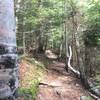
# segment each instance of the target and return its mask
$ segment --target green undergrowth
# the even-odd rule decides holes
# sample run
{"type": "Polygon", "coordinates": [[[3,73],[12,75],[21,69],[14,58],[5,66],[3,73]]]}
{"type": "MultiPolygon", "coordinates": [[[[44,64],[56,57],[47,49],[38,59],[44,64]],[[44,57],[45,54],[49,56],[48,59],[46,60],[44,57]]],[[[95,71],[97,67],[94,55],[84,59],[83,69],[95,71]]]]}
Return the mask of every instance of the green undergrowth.
{"type": "Polygon", "coordinates": [[[25,100],[35,100],[38,90],[38,86],[39,82],[38,80],[34,80],[33,82],[32,80],[32,85],[31,86],[27,88],[28,87],[24,88],[26,87],[22,88],[24,87],[20,88],[19,87],[19,91],[20,97],[24,99],[25,100]],[[35,83],[35,81],[36,81],[36,82],[35,83]]]}
{"type": "Polygon", "coordinates": [[[83,96],[82,95],[81,100],[95,100],[89,96],[83,96]]]}
{"type": "Polygon", "coordinates": [[[96,74],[95,81],[95,85],[94,89],[100,89],[100,74],[96,74]]]}
{"type": "Polygon", "coordinates": [[[26,73],[23,74],[26,74],[22,76],[24,77],[21,77],[20,81],[21,85],[18,92],[20,96],[22,99],[23,100],[35,100],[38,90],[39,83],[40,83],[44,76],[45,70],[45,66],[41,63],[37,61],[33,58],[31,58],[23,56],[22,58],[21,56],[21,62],[25,64],[27,65],[25,66],[28,66],[26,73]]]}
{"type": "Polygon", "coordinates": [[[100,89],[100,54],[96,59],[97,68],[96,70],[95,83],[95,87],[92,89],[100,89]]]}

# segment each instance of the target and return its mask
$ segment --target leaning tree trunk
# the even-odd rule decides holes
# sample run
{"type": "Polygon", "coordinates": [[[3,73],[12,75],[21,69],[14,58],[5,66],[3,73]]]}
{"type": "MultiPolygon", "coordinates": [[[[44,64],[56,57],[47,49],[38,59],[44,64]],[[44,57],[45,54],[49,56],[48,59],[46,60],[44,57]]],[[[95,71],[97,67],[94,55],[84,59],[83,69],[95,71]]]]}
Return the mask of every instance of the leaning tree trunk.
{"type": "Polygon", "coordinates": [[[14,95],[18,87],[18,62],[17,64],[18,58],[16,52],[17,48],[16,50],[16,42],[15,25],[14,8],[14,1],[12,0],[0,0],[0,100],[4,99],[11,100],[12,97],[14,100],[14,98],[13,94],[14,95]],[[9,98],[10,98],[10,99],[6,99],[9,98]]]}

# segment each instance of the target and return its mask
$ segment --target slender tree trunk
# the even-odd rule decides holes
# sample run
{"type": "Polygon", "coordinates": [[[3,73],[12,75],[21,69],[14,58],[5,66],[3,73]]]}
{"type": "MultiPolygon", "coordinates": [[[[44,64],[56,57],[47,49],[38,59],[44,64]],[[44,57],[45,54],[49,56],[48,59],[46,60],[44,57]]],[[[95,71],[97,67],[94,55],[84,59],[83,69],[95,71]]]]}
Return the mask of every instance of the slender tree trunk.
{"type": "Polygon", "coordinates": [[[63,45],[63,41],[62,39],[59,49],[59,59],[62,55],[63,45]]]}
{"type": "Polygon", "coordinates": [[[80,27],[80,25],[77,21],[76,16],[77,16],[75,12],[74,14],[75,11],[72,5],[72,12],[73,10],[72,14],[73,12],[72,17],[73,30],[73,34],[74,40],[76,44],[77,51],[78,55],[78,60],[79,66],[80,76],[82,83],[87,87],[85,88],[89,88],[89,85],[86,74],[85,75],[86,67],[84,65],[84,64],[82,57],[81,50],[80,46],[81,48],[80,43],[79,36],[78,32],[80,27]],[[79,25],[78,26],[78,24],[79,24],[79,25]]]}
{"type": "Polygon", "coordinates": [[[95,76],[95,65],[96,67],[95,62],[95,51],[93,47],[87,47],[86,45],[85,50],[85,59],[84,63],[86,64],[83,64],[87,67],[86,70],[86,75],[89,77],[95,76]]]}
{"type": "Polygon", "coordinates": [[[67,72],[68,70],[68,62],[67,64],[68,60],[68,45],[67,36],[67,32],[66,27],[67,29],[66,25],[66,21],[65,24],[65,47],[66,59],[66,63],[65,68],[67,72]]]}
{"type": "Polygon", "coordinates": [[[26,35],[23,31],[23,51],[25,55],[26,51],[26,47],[25,38],[26,36],[24,35],[26,35]]]}
{"type": "Polygon", "coordinates": [[[48,50],[47,49],[48,43],[47,44],[48,40],[48,36],[46,36],[45,42],[44,51],[48,50]]]}
{"type": "MultiPolygon", "coordinates": [[[[69,55],[68,50],[68,42],[67,37],[68,39],[67,34],[68,34],[67,31],[67,16],[66,16],[64,25],[64,29],[65,39],[65,49],[66,59],[66,63],[65,68],[67,72],[68,70],[68,62],[67,64],[68,60],[68,53],[69,55]]],[[[64,2],[64,7],[65,15],[67,11],[65,10],[67,10],[66,6],[67,8],[67,4],[66,0],[64,2]]]]}

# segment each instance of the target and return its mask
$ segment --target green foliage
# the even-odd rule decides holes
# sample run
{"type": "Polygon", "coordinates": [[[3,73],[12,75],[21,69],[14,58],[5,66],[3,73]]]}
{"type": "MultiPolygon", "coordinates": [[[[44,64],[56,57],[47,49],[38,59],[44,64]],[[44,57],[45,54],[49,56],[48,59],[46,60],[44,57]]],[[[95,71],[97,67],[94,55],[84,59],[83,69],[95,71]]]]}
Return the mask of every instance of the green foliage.
{"type": "MultiPolygon", "coordinates": [[[[18,19],[17,25],[18,23],[17,37],[17,41],[19,46],[23,46],[23,32],[26,32],[25,37],[25,42],[27,51],[30,47],[35,48],[39,47],[39,44],[41,47],[41,43],[44,47],[47,43],[48,48],[46,49],[50,48],[59,49],[61,45],[61,41],[63,46],[64,47],[65,47],[64,27],[65,23],[67,27],[66,31],[67,30],[68,35],[67,35],[69,39],[67,39],[69,43],[70,44],[74,45],[75,43],[72,44],[71,41],[74,42],[75,39],[72,38],[72,34],[76,35],[73,33],[77,30],[73,28],[75,26],[76,29],[79,26],[81,26],[80,30],[77,31],[81,31],[84,29],[85,29],[84,33],[84,37],[82,37],[80,37],[82,32],[78,32],[80,33],[78,34],[80,38],[79,41],[82,38],[84,39],[85,46],[90,47],[98,47],[98,51],[100,48],[100,0],[89,0],[85,2],[77,0],[21,0],[20,4],[19,2],[18,4],[19,6],[16,11],[16,15],[18,19]],[[83,25],[83,18],[85,22],[85,25],[83,25]],[[68,22],[66,24],[65,22],[66,18],[68,22]],[[80,17],[80,15],[82,17],[82,21],[80,17]],[[74,22],[73,20],[74,18],[74,22]]],[[[38,84],[38,80],[37,79],[33,81],[32,82],[32,87],[31,87],[28,89],[21,89],[20,91],[24,94],[30,94],[34,96],[32,97],[30,97],[28,96],[27,100],[30,98],[34,98],[36,94],[38,87],[37,89],[38,84]]],[[[34,64],[39,67],[36,68],[40,70],[45,67],[33,59],[26,58],[26,59],[29,63],[34,64]]],[[[81,47],[79,48],[83,47],[83,45],[81,42],[81,47]]],[[[62,49],[63,52],[65,48],[62,49]]],[[[17,7],[17,3],[15,4],[17,7]]],[[[74,55],[73,53],[73,57],[74,59],[74,55]]],[[[74,48],[73,51],[75,50],[74,48]]]]}
{"type": "Polygon", "coordinates": [[[23,100],[35,100],[35,98],[37,94],[38,90],[38,86],[39,82],[37,79],[33,79],[35,80],[31,81],[32,83],[30,87],[31,88],[19,88],[18,92],[22,97],[23,98],[25,99],[23,100]]]}
{"type": "Polygon", "coordinates": [[[42,39],[40,41],[42,44],[47,38],[48,45],[52,44],[53,41],[54,46],[57,45],[56,47],[59,47],[61,41],[60,41],[63,34],[63,31],[61,31],[62,26],[66,17],[66,16],[70,19],[74,13],[75,14],[79,12],[79,6],[82,12],[80,13],[85,13],[85,14],[86,30],[84,33],[84,35],[85,45],[90,46],[99,46],[100,42],[100,5],[100,1],[98,0],[89,0],[89,2],[84,2],[76,0],[66,0],[68,1],[62,0],[30,0],[24,1],[26,0],[21,0],[19,4],[16,0],[15,4],[17,9],[16,12],[16,15],[18,19],[18,26],[17,41],[19,46],[22,46],[23,44],[22,42],[23,38],[23,32],[29,31],[34,30],[34,32],[32,33],[26,34],[26,44],[27,48],[29,48],[28,46],[31,42],[35,42],[34,44],[38,43],[39,40],[35,40],[41,36],[42,39]],[[83,9],[82,4],[86,6],[83,9]],[[66,11],[64,11],[64,7],[66,6],[66,11]],[[66,3],[68,5],[65,5],[65,1],[66,3]],[[19,6],[18,8],[17,8],[18,4],[19,6]],[[18,33],[21,32],[22,32],[22,33],[18,33]]]}
{"type": "MultiPolygon", "coordinates": [[[[35,100],[36,94],[37,96],[38,88],[39,84],[42,79],[44,75],[43,74],[45,71],[44,65],[37,61],[33,58],[29,58],[25,56],[21,57],[22,61],[24,61],[24,64],[26,64],[28,68],[26,69],[28,69],[26,73],[28,74],[25,74],[22,78],[21,76],[20,82],[22,86],[19,88],[18,93],[22,99],[23,98],[25,100],[35,100]]],[[[22,70],[24,70],[23,68],[22,70]]],[[[25,68],[25,65],[24,66],[25,68]]]]}
{"type": "MultiPolygon", "coordinates": [[[[41,35],[42,40],[41,38],[41,42],[42,44],[44,40],[45,41],[46,38],[48,38],[47,42],[53,40],[51,41],[55,41],[60,42],[59,37],[61,36],[62,32],[63,31],[59,31],[58,33],[59,28],[60,30],[62,26],[61,25],[63,22],[63,17],[64,13],[63,8],[64,4],[63,6],[63,0],[40,0],[42,1],[36,0],[30,0],[24,1],[26,0],[21,0],[21,2],[19,4],[19,8],[17,8],[16,13],[16,15],[18,19],[18,27],[17,38],[18,36],[17,41],[19,46],[23,46],[23,42],[22,44],[23,38],[22,39],[23,35],[23,32],[25,32],[33,30],[35,31],[32,33],[26,34],[25,40],[27,48],[26,46],[27,49],[30,42],[31,44],[31,40],[35,42],[34,44],[37,44],[39,40],[36,40],[37,37],[38,39],[41,35]],[[58,34],[56,38],[56,34],[56,33],[58,34]],[[51,37],[52,35],[53,33],[53,37],[51,37]],[[34,35],[29,35],[32,34],[34,35]],[[53,38],[54,36],[55,38],[53,38]]],[[[17,5],[17,4],[18,3],[14,4],[17,5]]],[[[52,42],[48,43],[51,44],[51,43],[52,42]]],[[[34,46],[33,43],[32,45],[34,46]]]]}
{"type": "Polygon", "coordinates": [[[90,3],[88,8],[87,11],[86,18],[87,26],[87,30],[83,33],[85,33],[85,39],[84,37],[85,41],[85,45],[90,46],[91,46],[95,47],[100,45],[100,1],[95,2],[95,1],[91,3],[90,3]]]}
{"type": "Polygon", "coordinates": [[[81,100],[94,100],[92,97],[88,96],[83,96],[82,95],[81,100]]]}

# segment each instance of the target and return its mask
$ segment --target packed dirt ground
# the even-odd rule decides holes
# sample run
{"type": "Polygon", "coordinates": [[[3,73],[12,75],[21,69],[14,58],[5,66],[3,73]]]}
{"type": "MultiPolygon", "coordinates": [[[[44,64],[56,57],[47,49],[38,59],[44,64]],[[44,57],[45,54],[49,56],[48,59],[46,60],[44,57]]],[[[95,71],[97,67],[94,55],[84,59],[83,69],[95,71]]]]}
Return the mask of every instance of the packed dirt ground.
{"type": "Polygon", "coordinates": [[[65,70],[65,64],[56,60],[56,55],[55,55],[49,51],[49,53],[46,53],[50,55],[48,56],[47,54],[47,58],[52,61],[47,65],[47,72],[44,79],[42,81],[39,85],[39,91],[37,95],[36,100],[80,100],[80,97],[84,96],[88,96],[88,93],[82,86],[79,79],[75,78],[74,75],[70,74],[72,73],[67,73],[65,70]]]}

